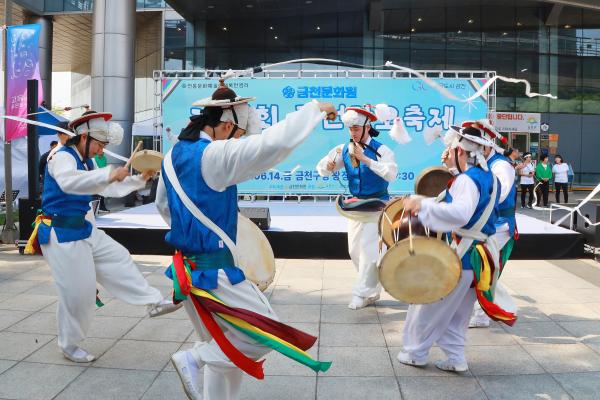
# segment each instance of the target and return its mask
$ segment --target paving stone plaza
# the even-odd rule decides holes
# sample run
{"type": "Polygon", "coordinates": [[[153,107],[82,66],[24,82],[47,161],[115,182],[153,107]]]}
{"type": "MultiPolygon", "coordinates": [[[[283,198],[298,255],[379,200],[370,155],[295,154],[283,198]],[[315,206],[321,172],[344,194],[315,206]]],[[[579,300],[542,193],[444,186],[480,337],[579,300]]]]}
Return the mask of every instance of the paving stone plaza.
{"type": "MultiPolygon", "coordinates": [[[[349,260],[277,260],[277,277],[267,294],[282,321],[320,337],[310,353],[320,359],[334,361],[330,371],[319,375],[274,353],[267,356],[265,381],[244,377],[243,399],[357,399],[384,400],[407,399],[598,399],[600,386],[600,265],[593,260],[529,261],[510,261],[502,279],[520,306],[518,323],[512,328],[494,323],[490,329],[473,329],[469,331],[467,355],[471,371],[461,374],[442,372],[432,362],[442,357],[441,351],[434,347],[427,368],[414,368],[399,364],[395,358],[402,345],[402,329],[407,307],[385,294],[374,306],[354,312],[347,308],[355,272],[349,260]]],[[[144,307],[126,305],[101,292],[105,306],[97,310],[85,347],[99,357],[94,363],[77,365],[63,358],[56,345],[56,294],[49,269],[41,257],[21,256],[10,247],[0,252],[0,399],[186,399],[169,359],[170,355],[179,349],[190,348],[196,338],[184,310],[154,319],[148,319],[144,307]]],[[[170,281],[162,275],[169,257],[134,256],[148,281],[165,293],[170,293],[170,281]]]]}

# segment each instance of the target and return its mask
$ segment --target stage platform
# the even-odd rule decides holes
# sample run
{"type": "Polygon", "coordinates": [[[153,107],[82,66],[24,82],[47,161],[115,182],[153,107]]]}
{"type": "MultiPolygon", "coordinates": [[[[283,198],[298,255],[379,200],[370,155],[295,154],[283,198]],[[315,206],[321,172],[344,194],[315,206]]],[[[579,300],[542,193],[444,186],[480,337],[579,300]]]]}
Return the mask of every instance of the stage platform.
{"type": "MultiPolygon", "coordinates": [[[[347,245],[347,222],[345,218],[338,215],[332,202],[261,201],[251,202],[239,201],[239,207],[269,207],[271,217],[271,227],[265,233],[271,244],[277,258],[320,259],[349,259],[347,245]]],[[[97,217],[97,226],[126,247],[133,254],[171,255],[174,250],[164,242],[167,226],[156,210],[153,203],[97,217]]],[[[585,240],[582,234],[521,214],[517,214],[517,221],[520,237],[514,248],[513,259],[545,259],[578,258],[583,257],[585,240]]]]}

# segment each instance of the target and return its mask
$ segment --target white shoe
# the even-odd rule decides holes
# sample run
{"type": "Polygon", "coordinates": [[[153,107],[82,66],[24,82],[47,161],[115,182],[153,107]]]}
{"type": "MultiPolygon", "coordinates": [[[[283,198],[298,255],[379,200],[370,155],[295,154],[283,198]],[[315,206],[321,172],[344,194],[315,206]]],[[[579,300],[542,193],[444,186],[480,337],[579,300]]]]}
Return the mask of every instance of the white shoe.
{"type": "Polygon", "coordinates": [[[397,358],[400,363],[413,366],[419,367],[423,367],[427,365],[427,361],[423,360],[418,360],[412,357],[409,353],[402,351],[398,353],[397,358]]]}
{"type": "Polygon", "coordinates": [[[96,357],[85,350],[77,346],[68,346],[67,348],[61,349],[63,354],[65,358],[69,359],[71,361],[78,363],[88,363],[94,361],[96,357]]]}
{"type": "Polygon", "coordinates": [[[348,306],[349,309],[355,310],[363,308],[368,306],[376,302],[381,297],[378,295],[374,295],[376,296],[366,298],[354,295],[353,295],[352,299],[348,306]]]}
{"type": "Polygon", "coordinates": [[[465,372],[469,370],[468,366],[466,362],[460,363],[455,362],[448,360],[440,360],[435,362],[435,366],[439,369],[446,371],[457,372],[465,372]]]}
{"type": "Polygon", "coordinates": [[[186,351],[179,351],[171,356],[171,362],[180,378],[186,396],[191,400],[202,400],[202,396],[199,390],[196,388],[195,379],[200,376],[200,368],[194,358],[186,351]]]}
{"type": "Polygon", "coordinates": [[[489,328],[490,324],[490,320],[489,319],[485,320],[478,319],[477,317],[472,317],[469,322],[468,328],[489,328]]]}
{"type": "Polygon", "coordinates": [[[155,317],[170,313],[176,311],[183,306],[183,303],[174,304],[171,300],[164,299],[159,302],[154,304],[150,304],[147,306],[149,317],[155,317]]]}

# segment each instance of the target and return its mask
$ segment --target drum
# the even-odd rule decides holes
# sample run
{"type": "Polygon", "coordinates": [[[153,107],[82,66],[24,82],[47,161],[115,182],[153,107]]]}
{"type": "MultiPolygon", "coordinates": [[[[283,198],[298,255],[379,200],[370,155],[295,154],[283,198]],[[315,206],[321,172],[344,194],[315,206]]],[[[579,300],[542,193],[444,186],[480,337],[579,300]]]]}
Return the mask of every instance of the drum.
{"type": "Polygon", "coordinates": [[[156,151],[150,150],[140,150],[133,155],[131,159],[131,166],[137,171],[141,173],[146,172],[156,172],[160,171],[163,158],[162,153],[156,151]]]}
{"type": "Polygon", "coordinates": [[[336,198],[336,209],[339,214],[349,219],[351,219],[366,223],[373,222],[377,222],[379,219],[381,210],[386,206],[386,202],[378,198],[366,199],[351,198],[346,200],[345,201],[341,195],[336,198]]]}
{"type": "Polygon", "coordinates": [[[261,291],[265,291],[274,280],[276,268],[274,254],[270,244],[263,232],[249,219],[238,213],[238,218],[237,237],[236,244],[239,266],[244,272],[246,278],[255,284],[261,291]]]}
{"type": "Polygon", "coordinates": [[[383,210],[379,217],[378,224],[379,236],[384,244],[389,248],[398,242],[408,237],[409,233],[408,224],[411,223],[412,234],[419,236],[428,236],[428,230],[415,218],[404,214],[403,209],[403,205],[404,197],[400,197],[389,202],[383,210]]]}
{"type": "Polygon", "coordinates": [[[418,236],[400,241],[387,250],[380,263],[379,270],[379,278],[382,285],[389,294],[400,301],[411,304],[429,304],[440,300],[452,292],[459,282],[462,270],[460,259],[455,251],[443,241],[432,238],[418,236]]]}
{"type": "Polygon", "coordinates": [[[440,166],[435,166],[424,169],[417,177],[415,183],[415,192],[416,194],[428,197],[437,197],[442,191],[446,190],[448,182],[452,177],[452,174],[448,171],[446,167],[440,166]]]}

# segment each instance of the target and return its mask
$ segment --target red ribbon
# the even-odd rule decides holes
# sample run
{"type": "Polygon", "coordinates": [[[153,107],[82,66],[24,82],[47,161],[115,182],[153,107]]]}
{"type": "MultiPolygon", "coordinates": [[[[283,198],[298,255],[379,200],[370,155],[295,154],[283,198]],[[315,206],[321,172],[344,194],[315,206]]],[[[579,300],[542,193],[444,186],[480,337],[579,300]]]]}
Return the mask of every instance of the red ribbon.
{"type": "Polygon", "coordinates": [[[221,349],[233,364],[248,374],[258,379],[264,379],[264,372],[262,366],[265,360],[257,361],[253,361],[235,347],[232,344],[227,338],[220,327],[214,319],[212,315],[205,306],[203,301],[194,296],[189,296],[200,317],[204,325],[215,340],[221,349]]]}

